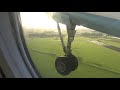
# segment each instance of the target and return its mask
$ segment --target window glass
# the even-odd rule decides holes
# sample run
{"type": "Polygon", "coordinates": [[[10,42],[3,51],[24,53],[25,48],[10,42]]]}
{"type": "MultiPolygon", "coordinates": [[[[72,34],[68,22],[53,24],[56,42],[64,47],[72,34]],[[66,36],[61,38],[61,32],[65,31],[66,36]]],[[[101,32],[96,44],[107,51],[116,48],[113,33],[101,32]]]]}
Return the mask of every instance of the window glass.
{"type": "MultiPolygon", "coordinates": [[[[33,61],[33,62],[40,73],[42,77],[47,78],[100,78],[98,77],[107,78],[115,78],[120,77],[120,38],[115,37],[87,28],[83,26],[76,26],[75,31],[76,29],[76,32],[74,40],[71,47],[72,51],[72,52],[76,57],[78,61],[78,68],[67,75],[62,75],[58,73],[55,67],[55,62],[57,57],[64,56],[64,54],[61,42],[58,31],[56,22],[51,18],[47,16],[48,15],[44,12],[20,12],[21,16],[22,24],[24,31],[24,35],[29,52],[33,61]]],[[[66,46],[67,42],[67,34],[66,25],[64,24],[60,24],[60,27],[62,32],[62,36],[66,46]]],[[[64,68],[64,63],[63,66],[64,68]]]]}

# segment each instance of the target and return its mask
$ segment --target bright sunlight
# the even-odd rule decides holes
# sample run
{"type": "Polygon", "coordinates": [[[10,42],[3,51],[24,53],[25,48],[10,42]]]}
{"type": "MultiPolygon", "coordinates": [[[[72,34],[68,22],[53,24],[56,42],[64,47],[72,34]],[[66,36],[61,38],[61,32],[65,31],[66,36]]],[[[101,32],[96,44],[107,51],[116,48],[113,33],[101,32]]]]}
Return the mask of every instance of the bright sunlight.
{"type": "Polygon", "coordinates": [[[56,22],[50,18],[49,18],[45,12],[22,12],[20,13],[21,15],[22,24],[24,27],[31,28],[42,28],[46,29],[51,28],[56,28],[56,22]]]}

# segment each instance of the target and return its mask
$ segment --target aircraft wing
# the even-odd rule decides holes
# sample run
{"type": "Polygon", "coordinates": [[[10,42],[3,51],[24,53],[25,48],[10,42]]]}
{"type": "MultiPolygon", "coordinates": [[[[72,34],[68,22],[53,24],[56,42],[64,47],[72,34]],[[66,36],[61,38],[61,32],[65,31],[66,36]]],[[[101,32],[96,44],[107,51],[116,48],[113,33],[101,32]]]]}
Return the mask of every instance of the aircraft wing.
{"type": "Polygon", "coordinates": [[[77,25],[81,25],[89,28],[92,29],[105,33],[111,35],[118,37],[120,37],[120,12],[54,12],[51,16],[56,22],[61,23],[68,25],[69,25],[69,22],[70,20],[73,24],[77,25]]]}

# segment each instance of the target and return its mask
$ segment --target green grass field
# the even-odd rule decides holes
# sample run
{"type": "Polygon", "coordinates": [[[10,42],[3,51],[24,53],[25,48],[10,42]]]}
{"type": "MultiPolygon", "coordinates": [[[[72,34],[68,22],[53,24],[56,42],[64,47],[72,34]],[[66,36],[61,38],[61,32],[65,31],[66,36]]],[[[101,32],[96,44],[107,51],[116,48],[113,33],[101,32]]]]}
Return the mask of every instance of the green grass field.
{"type": "MultiPolygon", "coordinates": [[[[89,42],[87,41],[92,39],[90,38],[80,37],[76,37],[72,45],[72,50],[74,55],[78,58],[79,62],[79,66],[77,70],[74,71],[67,76],[63,76],[58,73],[57,72],[55,68],[55,59],[59,56],[63,56],[64,54],[62,50],[62,48],[60,40],[56,40],[52,38],[37,38],[29,39],[31,38],[26,38],[27,46],[28,44],[28,49],[30,53],[34,63],[40,73],[42,77],[49,78],[117,78],[119,77],[120,79],[120,52],[115,51],[104,47],[91,42],[89,42]],[[35,51],[39,51],[40,52],[35,52],[35,51]]],[[[103,42],[107,44],[114,45],[112,46],[120,47],[120,43],[118,42],[109,41],[101,40],[103,42]]]]}

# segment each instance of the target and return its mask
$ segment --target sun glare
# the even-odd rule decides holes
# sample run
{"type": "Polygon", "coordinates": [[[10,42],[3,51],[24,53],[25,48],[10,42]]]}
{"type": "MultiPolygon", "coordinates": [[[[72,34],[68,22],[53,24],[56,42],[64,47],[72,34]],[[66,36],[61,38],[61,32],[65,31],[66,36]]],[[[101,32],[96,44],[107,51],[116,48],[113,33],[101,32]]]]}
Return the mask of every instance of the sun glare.
{"type": "Polygon", "coordinates": [[[22,24],[24,27],[33,28],[47,28],[45,29],[50,28],[56,28],[56,22],[47,16],[46,13],[42,12],[22,12],[20,13],[21,15],[22,24]]]}

